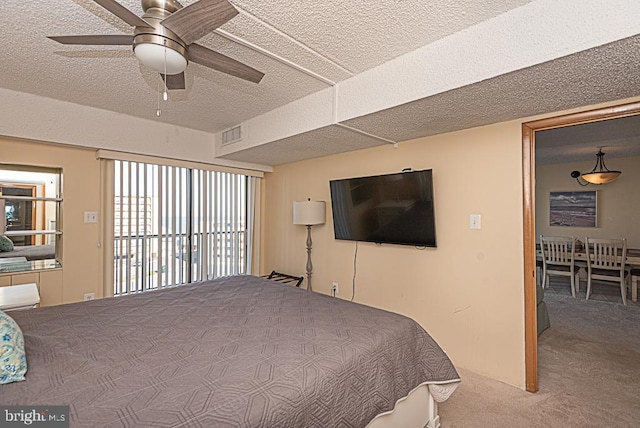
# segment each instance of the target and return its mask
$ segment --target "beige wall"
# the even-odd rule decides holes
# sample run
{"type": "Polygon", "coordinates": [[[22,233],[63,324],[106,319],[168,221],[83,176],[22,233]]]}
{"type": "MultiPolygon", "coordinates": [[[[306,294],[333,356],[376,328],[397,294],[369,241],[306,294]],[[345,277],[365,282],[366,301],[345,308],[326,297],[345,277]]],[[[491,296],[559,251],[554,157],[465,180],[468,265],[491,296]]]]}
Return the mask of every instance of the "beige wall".
{"type": "Polygon", "coordinates": [[[52,167],[59,167],[63,169],[63,200],[62,204],[63,218],[63,285],[62,298],[64,303],[79,301],[83,300],[84,293],[95,293],[97,298],[103,295],[100,265],[101,251],[98,247],[100,236],[99,224],[84,224],[83,219],[84,211],[99,211],[100,183],[99,161],[95,160],[95,150],[90,150],[0,137],[1,162],[9,164],[19,164],[52,167]]]}
{"type": "Polygon", "coordinates": [[[624,158],[613,158],[605,157],[607,167],[612,170],[620,170],[624,173],[614,182],[598,186],[594,185],[580,186],[575,179],[570,177],[570,171],[577,170],[583,172],[591,170],[595,163],[595,150],[592,162],[585,162],[536,166],[536,235],[574,236],[582,240],[587,236],[597,238],[627,238],[629,247],[640,248],[640,230],[637,226],[637,221],[640,211],[640,157],[624,158]],[[549,226],[549,195],[551,191],[583,191],[586,190],[597,190],[598,216],[596,228],[555,227],[549,226]]]}
{"type": "Polygon", "coordinates": [[[428,330],[458,366],[522,387],[524,383],[524,308],[521,140],[520,121],[514,121],[401,143],[397,149],[387,146],[280,166],[264,178],[262,274],[274,269],[290,273],[305,274],[305,227],[292,225],[292,201],[308,199],[327,201],[327,224],[313,227],[313,289],[328,294],[333,280],[340,283],[340,298],[351,298],[355,242],[334,240],[331,213],[329,179],[397,172],[404,168],[433,169],[438,248],[420,250],[413,247],[358,243],[355,301],[401,313],[413,318],[428,330]],[[469,214],[482,214],[482,230],[469,230],[469,214]]]}

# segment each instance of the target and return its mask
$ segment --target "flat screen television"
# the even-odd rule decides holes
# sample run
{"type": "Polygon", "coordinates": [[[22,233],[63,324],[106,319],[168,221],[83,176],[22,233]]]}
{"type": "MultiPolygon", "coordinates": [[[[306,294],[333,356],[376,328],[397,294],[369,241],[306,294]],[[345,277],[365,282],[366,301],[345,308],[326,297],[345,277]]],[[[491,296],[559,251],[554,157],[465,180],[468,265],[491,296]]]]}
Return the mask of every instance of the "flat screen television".
{"type": "Polygon", "coordinates": [[[432,169],[354,178],[331,180],[330,186],[335,239],[417,246],[436,247],[435,216],[433,190],[432,169]]]}

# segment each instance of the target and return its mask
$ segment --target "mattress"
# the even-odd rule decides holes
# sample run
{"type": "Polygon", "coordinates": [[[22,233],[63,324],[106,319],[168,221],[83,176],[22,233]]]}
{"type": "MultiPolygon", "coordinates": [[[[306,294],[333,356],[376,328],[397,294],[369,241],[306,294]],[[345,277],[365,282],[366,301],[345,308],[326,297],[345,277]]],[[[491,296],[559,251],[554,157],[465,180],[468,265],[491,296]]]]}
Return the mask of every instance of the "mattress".
{"type": "MultiPolygon", "coordinates": [[[[393,409],[395,403],[420,384],[456,385],[459,377],[452,363],[440,347],[415,321],[400,315],[251,276],[236,276],[129,296],[21,311],[11,313],[23,330],[28,362],[26,381],[0,386],[0,405],[70,405],[71,426],[298,427],[363,427],[378,414],[393,409]]],[[[454,387],[438,398],[442,402],[453,391],[454,387]]]]}

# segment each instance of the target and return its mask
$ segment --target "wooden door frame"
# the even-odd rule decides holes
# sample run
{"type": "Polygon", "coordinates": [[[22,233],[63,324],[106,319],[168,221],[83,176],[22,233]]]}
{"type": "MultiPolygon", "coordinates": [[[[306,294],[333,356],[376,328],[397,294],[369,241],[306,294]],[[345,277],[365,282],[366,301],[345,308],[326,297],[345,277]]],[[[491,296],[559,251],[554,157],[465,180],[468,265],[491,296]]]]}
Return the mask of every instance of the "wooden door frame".
{"type": "Polygon", "coordinates": [[[523,204],[524,244],[525,328],[525,375],[526,391],[533,392],[538,392],[538,354],[536,305],[536,255],[535,246],[536,242],[535,229],[535,132],[537,131],[631,116],[640,115],[640,102],[626,104],[602,108],[554,117],[528,122],[522,124],[523,173],[523,204]]]}

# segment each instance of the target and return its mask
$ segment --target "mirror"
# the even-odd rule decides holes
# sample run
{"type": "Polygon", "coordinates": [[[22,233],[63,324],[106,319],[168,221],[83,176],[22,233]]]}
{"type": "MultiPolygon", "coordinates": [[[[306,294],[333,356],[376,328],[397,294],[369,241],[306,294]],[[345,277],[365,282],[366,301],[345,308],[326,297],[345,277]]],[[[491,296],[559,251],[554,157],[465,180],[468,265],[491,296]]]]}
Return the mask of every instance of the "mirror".
{"type": "Polygon", "coordinates": [[[0,165],[0,212],[4,214],[0,218],[0,273],[29,271],[61,267],[61,242],[62,238],[61,223],[61,189],[62,173],[61,169],[18,165],[0,165]]]}

